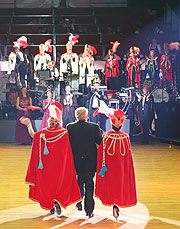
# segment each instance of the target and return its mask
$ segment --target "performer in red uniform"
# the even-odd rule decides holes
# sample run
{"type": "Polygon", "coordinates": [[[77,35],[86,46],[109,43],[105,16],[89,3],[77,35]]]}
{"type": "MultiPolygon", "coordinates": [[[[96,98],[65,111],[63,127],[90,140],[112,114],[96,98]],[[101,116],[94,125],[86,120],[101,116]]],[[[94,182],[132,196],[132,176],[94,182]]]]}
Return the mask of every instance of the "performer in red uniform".
{"type": "Polygon", "coordinates": [[[160,79],[160,86],[162,82],[162,80],[168,80],[170,84],[171,82],[172,84],[172,78],[173,80],[172,73],[172,57],[173,56],[169,55],[168,51],[169,53],[169,48],[167,43],[164,43],[164,53],[161,57],[160,62],[160,68],[162,72],[163,77],[164,78],[160,79]]]}
{"type": "Polygon", "coordinates": [[[114,59],[114,53],[110,52],[112,51],[110,49],[109,52],[110,59],[107,60],[105,70],[105,83],[107,86],[108,82],[108,78],[111,79],[111,77],[118,77],[119,75],[119,63],[117,59],[114,59]]]}
{"type": "Polygon", "coordinates": [[[99,148],[98,147],[97,170],[96,185],[95,194],[102,202],[105,205],[113,205],[113,214],[116,219],[119,215],[119,210],[118,206],[122,207],[126,207],[136,205],[137,201],[136,186],[134,169],[130,143],[129,136],[125,133],[120,131],[125,118],[124,112],[118,109],[114,111],[110,114],[112,126],[112,130],[104,134],[103,139],[99,148]]]}
{"type": "Polygon", "coordinates": [[[126,71],[128,71],[128,86],[133,86],[137,88],[140,88],[140,59],[136,56],[139,54],[140,50],[138,47],[131,47],[130,50],[130,57],[128,59],[126,66],[126,71]]]}
{"type": "Polygon", "coordinates": [[[105,83],[108,87],[108,89],[111,89],[111,77],[118,77],[120,73],[119,68],[119,62],[118,60],[114,58],[114,53],[116,52],[117,48],[118,47],[120,43],[119,44],[117,40],[115,43],[113,42],[110,43],[113,44],[112,50],[111,48],[108,52],[109,56],[109,58],[106,63],[105,70],[105,83]]]}
{"type": "MultiPolygon", "coordinates": [[[[66,207],[71,204],[80,200],[81,198],[79,189],[78,184],[76,178],[72,152],[69,140],[68,131],[60,126],[62,114],[62,106],[57,102],[53,102],[49,108],[50,110],[50,114],[49,127],[42,130],[34,134],[31,157],[29,164],[25,181],[29,184],[29,198],[40,203],[41,207],[47,209],[51,210],[51,213],[54,213],[54,204],[58,215],[62,214],[60,206],[66,207]]],[[[29,130],[31,124],[26,124],[29,130]]]]}

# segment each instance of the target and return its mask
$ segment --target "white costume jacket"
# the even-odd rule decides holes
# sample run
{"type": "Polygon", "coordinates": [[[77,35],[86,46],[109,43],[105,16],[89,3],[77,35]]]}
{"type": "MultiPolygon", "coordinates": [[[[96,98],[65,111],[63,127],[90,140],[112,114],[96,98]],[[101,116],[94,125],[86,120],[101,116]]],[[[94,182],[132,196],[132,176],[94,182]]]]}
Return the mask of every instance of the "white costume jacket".
{"type": "Polygon", "coordinates": [[[72,52],[71,54],[70,52],[70,54],[66,52],[67,53],[62,54],[60,62],[60,74],[61,78],[64,74],[68,74],[68,62],[70,63],[70,67],[73,75],[78,75],[78,56],[77,54],[72,52]]]}
{"type": "Polygon", "coordinates": [[[80,66],[80,71],[79,84],[83,84],[85,83],[86,67],[88,71],[88,73],[86,74],[93,75],[94,75],[94,57],[90,55],[88,56],[84,56],[83,54],[80,58],[79,64],[80,66]]]}
{"type": "Polygon", "coordinates": [[[46,70],[48,65],[47,66],[48,61],[51,61],[51,56],[49,54],[45,53],[43,54],[45,55],[41,55],[39,54],[35,55],[34,60],[34,67],[35,71],[40,70],[46,70]]]}

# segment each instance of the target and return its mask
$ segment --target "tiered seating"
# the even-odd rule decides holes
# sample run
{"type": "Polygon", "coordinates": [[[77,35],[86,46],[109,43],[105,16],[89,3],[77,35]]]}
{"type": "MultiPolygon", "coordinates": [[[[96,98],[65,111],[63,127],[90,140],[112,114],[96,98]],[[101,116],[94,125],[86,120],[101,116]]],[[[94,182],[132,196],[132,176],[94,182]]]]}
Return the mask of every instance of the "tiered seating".
{"type": "Polygon", "coordinates": [[[13,24],[33,24],[31,25],[36,24],[43,24],[44,21],[44,24],[52,24],[52,15],[44,15],[43,17],[39,15],[17,15],[13,17],[13,24]]]}
{"type": "Polygon", "coordinates": [[[53,13],[53,9],[51,8],[26,8],[28,9],[24,8],[15,8],[14,11],[14,16],[19,15],[40,15],[38,16],[43,15],[52,15],[53,13]]]}
{"type": "MultiPolygon", "coordinates": [[[[64,24],[65,19],[69,19],[73,24],[75,30],[74,33],[80,35],[79,42],[74,49],[83,52],[83,46],[88,43],[97,47],[100,56],[106,53],[106,50],[110,48],[109,42],[117,40],[121,42],[121,46],[119,48],[123,54],[128,50],[131,45],[143,46],[146,42],[146,47],[152,37],[144,30],[139,34],[134,34],[137,28],[137,25],[140,23],[144,26],[151,23],[158,16],[155,14],[149,14],[147,8],[132,8],[122,7],[120,8],[55,8],[57,9],[50,8],[24,9],[20,8],[10,9],[6,9],[0,10],[0,29],[1,33],[0,38],[0,43],[5,45],[8,40],[8,51],[12,49],[12,42],[22,35],[26,35],[35,46],[45,42],[48,39],[52,39],[58,50],[65,51],[65,45],[68,39],[68,31],[64,24]]],[[[32,52],[37,51],[37,46],[32,47],[32,52]]]]}
{"type": "Polygon", "coordinates": [[[75,16],[84,15],[92,15],[93,13],[93,8],[56,8],[58,9],[54,9],[55,16],[56,15],[62,15],[66,16],[77,15],[75,16]]]}
{"type": "Polygon", "coordinates": [[[51,25],[29,25],[31,24],[25,25],[21,25],[15,24],[17,25],[13,25],[11,29],[12,34],[24,34],[28,35],[33,34],[51,34],[53,33],[53,29],[51,25]],[[43,28],[44,30],[46,32],[43,32],[43,28]]]}

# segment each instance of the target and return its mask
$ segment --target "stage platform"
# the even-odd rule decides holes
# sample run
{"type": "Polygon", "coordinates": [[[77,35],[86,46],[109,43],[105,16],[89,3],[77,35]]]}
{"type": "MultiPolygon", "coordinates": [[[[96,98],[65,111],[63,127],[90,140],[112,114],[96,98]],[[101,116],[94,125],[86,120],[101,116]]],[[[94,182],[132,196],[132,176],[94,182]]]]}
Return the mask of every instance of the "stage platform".
{"type": "MultiPolygon", "coordinates": [[[[0,143],[15,143],[16,127],[16,120],[0,120],[0,143]]],[[[126,132],[128,135],[130,131],[130,120],[128,119],[127,118],[124,122],[122,129],[122,131],[126,132]]],[[[32,120],[32,125],[35,132],[39,131],[41,123],[42,120],[32,120]]],[[[106,129],[108,132],[111,128],[111,124],[109,119],[107,119],[106,124],[106,129]]]]}
{"type": "Polygon", "coordinates": [[[155,143],[151,145],[141,145],[137,143],[132,143],[132,149],[136,175],[138,202],[137,206],[120,209],[120,215],[117,221],[112,215],[112,207],[105,206],[95,197],[95,216],[91,219],[87,219],[84,211],[77,211],[74,204],[62,210],[62,214],[60,218],[50,215],[49,211],[40,208],[39,204],[28,199],[28,185],[24,182],[31,151],[31,146],[26,146],[11,144],[4,144],[0,143],[0,179],[1,183],[0,190],[0,228],[5,229],[50,229],[65,228],[72,229],[79,228],[109,229],[113,228],[126,229],[176,229],[180,228],[180,172],[179,168],[180,162],[180,147],[176,146],[169,147],[169,144],[159,143],[155,143]]]}
{"type": "Polygon", "coordinates": [[[169,138],[158,138],[160,142],[167,143],[171,145],[175,145],[180,146],[180,137],[173,137],[169,138]]]}
{"type": "MultiPolygon", "coordinates": [[[[15,143],[16,127],[16,120],[0,120],[0,143],[15,143]]],[[[33,128],[35,131],[35,132],[39,130],[41,123],[42,120],[32,120],[32,124],[33,128]]]]}

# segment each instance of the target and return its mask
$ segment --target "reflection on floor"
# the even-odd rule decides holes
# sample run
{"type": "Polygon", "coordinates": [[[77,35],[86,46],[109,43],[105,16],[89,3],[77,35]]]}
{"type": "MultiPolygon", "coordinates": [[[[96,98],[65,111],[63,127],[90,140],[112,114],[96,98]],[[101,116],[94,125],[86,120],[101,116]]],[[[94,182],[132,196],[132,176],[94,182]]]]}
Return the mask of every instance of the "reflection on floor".
{"type": "Polygon", "coordinates": [[[0,190],[0,228],[6,229],[7,228],[30,228],[34,229],[39,228],[49,228],[53,229],[58,228],[118,228],[122,229],[127,228],[139,229],[143,228],[158,229],[164,228],[167,229],[175,229],[180,227],[180,147],[176,146],[169,147],[169,145],[165,144],[141,145],[137,143],[133,143],[132,147],[136,174],[138,197],[138,205],[133,207],[120,209],[120,215],[117,221],[112,215],[112,207],[103,206],[99,200],[95,199],[96,204],[95,209],[95,216],[90,219],[86,218],[84,211],[80,212],[76,210],[74,204],[63,210],[60,219],[54,215],[50,215],[48,211],[41,209],[38,204],[28,199],[28,185],[24,184],[24,180],[32,146],[21,146],[6,144],[0,144],[0,179],[1,183],[0,190]]]}

